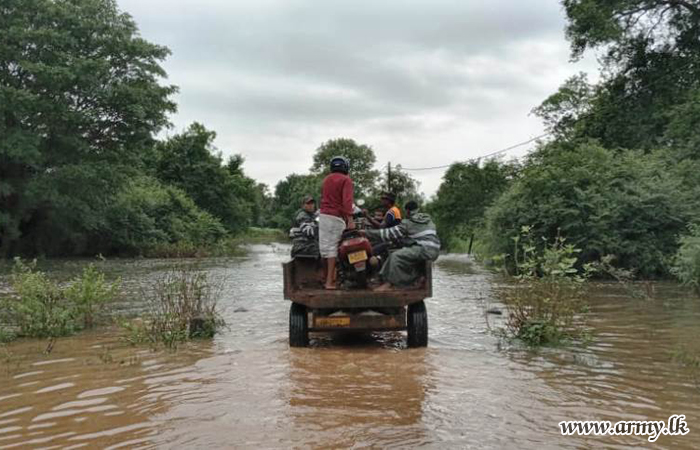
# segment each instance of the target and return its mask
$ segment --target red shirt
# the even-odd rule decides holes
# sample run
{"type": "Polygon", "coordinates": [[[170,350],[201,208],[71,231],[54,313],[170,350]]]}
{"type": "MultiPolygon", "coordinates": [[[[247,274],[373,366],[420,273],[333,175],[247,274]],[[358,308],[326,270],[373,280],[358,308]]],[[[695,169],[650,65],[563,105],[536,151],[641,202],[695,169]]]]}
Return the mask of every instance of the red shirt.
{"type": "Polygon", "coordinates": [[[324,179],[321,190],[320,213],[339,217],[344,219],[349,216],[352,216],[354,199],[353,188],[353,183],[350,177],[340,172],[335,172],[330,174],[324,179]]]}

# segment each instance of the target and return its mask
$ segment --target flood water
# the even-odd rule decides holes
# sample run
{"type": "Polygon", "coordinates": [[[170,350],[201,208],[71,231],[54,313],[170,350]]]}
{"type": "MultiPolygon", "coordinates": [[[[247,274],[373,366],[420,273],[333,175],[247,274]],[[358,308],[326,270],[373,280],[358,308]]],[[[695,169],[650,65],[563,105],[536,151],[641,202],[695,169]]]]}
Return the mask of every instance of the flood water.
{"type": "MultiPolygon", "coordinates": [[[[438,261],[434,274],[434,298],[427,301],[430,327],[429,348],[407,350],[403,333],[350,336],[318,335],[307,349],[289,349],[287,341],[288,302],[282,300],[281,262],[287,258],[288,246],[253,246],[248,258],[205,260],[206,269],[227,283],[221,303],[229,327],[211,341],[190,343],[173,352],[128,346],[120,339],[119,329],[100,330],[58,340],[49,355],[44,341],[22,341],[0,348],[0,448],[325,448],[329,447],[528,448],[592,447],[623,448],[650,446],[645,437],[561,436],[557,423],[564,420],[666,420],[671,414],[685,414],[691,432],[685,436],[661,436],[653,446],[664,448],[700,448],[700,375],[674,361],[673,354],[700,354],[700,300],[673,284],[656,284],[652,299],[633,299],[620,286],[604,284],[595,287],[589,300],[592,341],[590,346],[533,351],[505,342],[493,333],[502,317],[484,313],[497,304],[494,294],[500,279],[478,267],[463,256],[446,255],[438,261]]],[[[138,290],[172,262],[115,259],[104,264],[108,273],[122,275],[127,292],[121,308],[138,308],[138,290]]],[[[50,262],[49,270],[63,277],[78,270],[83,261],[50,262]]]]}

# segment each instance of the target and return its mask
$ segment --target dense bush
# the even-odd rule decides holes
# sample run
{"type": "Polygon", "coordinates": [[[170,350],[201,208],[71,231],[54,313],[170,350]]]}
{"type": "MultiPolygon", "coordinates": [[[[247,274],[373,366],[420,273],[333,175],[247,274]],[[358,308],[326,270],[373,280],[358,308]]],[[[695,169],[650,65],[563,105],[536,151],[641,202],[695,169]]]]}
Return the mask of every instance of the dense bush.
{"type": "Polygon", "coordinates": [[[201,124],[194,123],[183,132],[157,144],[155,151],[154,173],[156,177],[164,183],[179,188],[192,198],[197,206],[217,218],[229,231],[238,232],[253,224],[259,187],[253,180],[245,176],[242,169],[243,159],[239,156],[232,157],[226,165],[214,146],[215,132],[208,130],[201,124]]]}
{"type": "Polygon", "coordinates": [[[142,251],[150,251],[164,244],[172,244],[202,246],[211,245],[226,235],[226,231],[218,219],[198,208],[185,193],[174,187],[163,185],[156,180],[146,177],[141,177],[132,181],[117,195],[107,214],[107,219],[112,233],[110,237],[111,251],[131,253],[142,251]]]}
{"type": "Polygon", "coordinates": [[[67,287],[63,291],[67,302],[72,311],[72,316],[77,320],[82,322],[82,328],[91,328],[95,323],[96,317],[106,304],[117,296],[120,285],[120,280],[109,284],[105,279],[105,275],[96,268],[94,264],[89,264],[83,270],[81,275],[74,278],[67,287]]]}
{"type": "Polygon", "coordinates": [[[198,124],[160,143],[155,137],[168,123],[168,115],[177,109],[171,98],[178,88],[162,84],[167,76],[160,64],[170,53],[167,48],[143,40],[132,17],[120,11],[114,0],[7,0],[0,6],[0,29],[4,30],[0,46],[0,205],[0,258],[16,255],[93,255],[99,253],[148,253],[152,247],[193,247],[212,242],[228,233],[237,233],[261,221],[266,188],[244,175],[241,156],[231,157],[225,164],[213,145],[215,134],[198,124]]]}
{"type": "Polygon", "coordinates": [[[687,234],[683,235],[680,239],[680,247],[674,258],[672,270],[673,274],[683,283],[694,288],[700,295],[700,226],[696,225],[691,225],[687,234]]]}
{"type": "Polygon", "coordinates": [[[680,197],[683,186],[661,158],[654,155],[631,151],[624,152],[607,150],[593,143],[586,143],[575,146],[551,145],[543,148],[528,160],[520,177],[487,212],[487,240],[493,253],[509,253],[512,240],[524,226],[531,226],[534,235],[550,240],[561,233],[574,246],[583,250],[579,256],[579,264],[597,260],[606,255],[615,255],[619,267],[636,269],[641,276],[653,276],[667,273],[666,260],[675,253],[677,234],[682,231],[688,218],[689,210],[680,197]]]}

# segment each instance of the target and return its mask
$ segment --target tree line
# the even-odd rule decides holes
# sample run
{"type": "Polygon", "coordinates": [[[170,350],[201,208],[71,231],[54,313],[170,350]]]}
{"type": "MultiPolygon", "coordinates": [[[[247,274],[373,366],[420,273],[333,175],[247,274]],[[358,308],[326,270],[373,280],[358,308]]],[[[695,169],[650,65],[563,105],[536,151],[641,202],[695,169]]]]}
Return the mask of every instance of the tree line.
{"type": "Polygon", "coordinates": [[[458,248],[468,236],[476,236],[477,245],[484,255],[512,254],[514,240],[525,226],[542,244],[561,235],[583,251],[579,256],[580,265],[612,254],[616,266],[634,270],[643,277],[664,276],[686,264],[685,274],[700,281],[700,247],[690,248],[690,242],[698,243],[700,212],[700,7],[693,2],[666,0],[564,0],[562,4],[568,20],[566,31],[574,61],[588,51],[596,52],[601,65],[601,81],[593,85],[583,73],[570,79],[533,111],[544,121],[550,134],[522,163],[495,161],[454,164],[447,172],[431,207],[448,244],[458,248]]]}
{"type": "Polygon", "coordinates": [[[209,246],[245,232],[250,227],[287,228],[304,195],[317,196],[331,156],[341,155],[350,159],[357,193],[373,209],[381,191],[393,191],[401,201],[418,197],[432,213],[448,250],[461,250],[473,236],[475,249],[484,256],[512,253],[514,240],[525,226],[543,243],[561,235],[581,250],[579,264],[614,255],[617,266],[636,270],[641,276],[662,276],[679,271],[678,260],[700,262],[692,247],[700,238],[700,8],[693,3],[671,0],[563,0],[572,60],[595,51],[601,64],[601,81],[592,84],[583,73],[570,79],[532,111],[544,121],[550,135],[523,161],[490,160],[454,163],[446,172],[435,196],[426,200],[419,195],[419,183],[399,166],[390,171],[378,167],[373,147],[344,138],[330,140],[318,146],[307,173],[289,175],[272,189],[246,176],[240,154],[225,159],[214,146],[215,133],[197,122],[172,137],[160,138],[177,106],[172,99],[178,88],[165,83],[166,73],[160,65],[170,50],[142,39],[132,18],[119,10],[114,0],[6,0],[0,8],[0,187],[0,256],[47,255],[137,254],[164,245],[209,246]]]}
{"type": "Polygon", "coordinates": [[[110,0],[5,0],[0,8],[0,104],[0,255],[80,255],[136,253],[161,245],[185,242],[204,247],[258,222],[264,188],[245,175],[240,155],[224,161],[213,147],[214,133],[195,123],[182,133],[163,140],[156,137],[168,124],[168,115],[177,110],[172,98],[178,88],[162,83],[167,75],[160,64],[169,54],[169,49],[142,40],[133,19],[110,0]]]}
{"type": "Polygon", "coordinates": [[[327,141],[317,150],[308,174],[289,175],[269,193],[269,188],[244,174],[244,159],[238,154],[227,159],[214,147],[215,133],[196,122],[180,133],[163,139],[159,137],[170,125],[167,117],[178,109],[172,98],[179,88],[164,83],[167,75],[160,64],[171,52],[140,37],[136,23],[111,0],[6,0],[0,8],[0,28],[4,33],[0,45],[0,256],[35,255],[47,256],[140,254],[170,246],[203,248],[240,234],[253,226],[286,229],[304,194],[318,195],[329,158],[338,154],[351,158],[358,197],[377,197],[381,186],[416,196],[418,184],[398,169],[389,183],[375,168],[376,157],[372,148],[345,138],[327,141]]]}

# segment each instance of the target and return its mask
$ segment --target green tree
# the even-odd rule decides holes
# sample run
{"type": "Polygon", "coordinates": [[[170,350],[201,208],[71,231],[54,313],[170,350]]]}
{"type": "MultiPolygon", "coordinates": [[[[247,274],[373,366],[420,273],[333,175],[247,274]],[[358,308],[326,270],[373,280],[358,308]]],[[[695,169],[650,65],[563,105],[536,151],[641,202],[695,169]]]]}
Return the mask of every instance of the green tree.
{"type": "Polygon", "coordinates": [[[289,229],[294,217],[294,213],[300,208],[303,199],[307,194],[312,196],[316,199],[318,207],[322,178],[317,175],[305,175],[291,174],[276,184],[275,191],[272,201],[271,221],[271,226],[285,230],[289,229]]]}
{"type": "Polygon", "coordinates": [[[452,238],[465,240],[483,226],[485,211],[506,189],[518,173],[518,165],[514,163],[503,163],[497,160],[489,160],[482,165],[477,161],[452,164],[445,174],[437,193],[429,208],[433,214],[438,230],[449,248],[452,238]]]}
{"type": "Polygon", "coordinates": [[[692,211],[679,194],[683,189],[682,179],[671,170],[661,154],[646,155],[639,151],[610,151],[594,143],[571,145],[555,143],[544,147],[529,158],[519,177],[487,212],[487,237],[493,253],[511,253],[513,240],[524,227],[530,227],[534,236],[550,241],[560,235],[566,238],[567,242],[582,250],[579,256],[579,263],[595,261],[606,255],[615,255],[619,267],[636,269],[642,277],[667,274],[665,262],[677,249],[677,234],[683,231],[692,211]]]}
{"type": "Polygon", "coordinates": [[[373,149],[369,146],[361,144],[357,144],[354,140],[345,138],[340,138],[327,141],[318,148],[313,158],[313,164],[310,170],[312,174],[323,177],[330,172],[330,162],[333,157],[338,156],[342,156],[348,159],[350,163],[350,175],[353,180],[355,187],[355,193],[357,197],[364,197],[368,196],[377,182],[379,176],[379,172],[373,168],[376,162],[376,157],[373,149]]]}
{"type": "Polygon", "coordinates": [[[422,195],[419,191],[420,182],[407,172],[403,170],[401,164],[391,168],[391,174],[386,170],[382,172],[371,192],[372,199],[377,201],[382,193],[387,191],[396,195],[397,203],[400,207],[409,200],[414,200],[420,202],[424,201],[422,195]]]}
{"type": "Polygon", "coordinates": [[[230,231],[241,231],[253,222],[256,183],[245,176],[242,170],[243,158],[235,155],[225,166],[220,155],[212,145],[217,133],[207,130],[202,124],[194,123],[182,133],[158,144],[156,152],[156,173],[158,178],[164,182],[180,188],[190,196],[199,207],[217,217],[230,231]]]}
{"type": "Polygon", "coordinates": [[[533,113],[542,119],[549,132],[554,134],[559,138],[565,139],[575,137],[576,127],[584,115],[589,112],[595,88],[589,84],[586,73],[580,73],[568,79],[559,89],[556,93],[551,95],[539,106],[533,109],[533,113]]]}
{"type": "Polygon", "coordinates": [[[19,252],[74,253],[88,250],[92,240],[104,232],[104,213],[113,194],[139,164],[142,150],[152,145],[152,136],[167,124],[167,114],[176,110],[170,98],[177,88],[159,84],[166,74],[159,64],[169,53],[167,48],[152,44],[141,38],[132,17],[120,12],[113,0],[4,0],[0,9],[0,163],[0,253],[6,255],[19,252]]]}
{"type": "MultiPolygon", "coordinates": [[[[564,0],[563,4],[568,18],[567,35],[571,43],[572,57],[578,60],[588,48],[602,50],[602,83],[592,88],[576,79],[568,81],[558,93],[548,99],[537,111],[560,136],[584,140],[594,138],[607,148],[632,148],[648,150],[676,145],[677,141],[669,129],[678,115],[672,111],[689,111],[696,113],[694,106],[700,86],[700,6],[697,2],[674,0],[564,0]]],[[[696,127],[692,137],[685,135],[684,139],[694,140],[699,133],[696,127]]]]}
{"type": "Polygon", "coordinates": [[[569,22],[566,32],[571,44],[573,58],[580,58],[587,49],[608,46],[608,55],[613,58],[624,58],[628,56],[625,52],[626,48],[638,46],[641,40],[646,49],[656,48],[668,49],[674,46],[676,50],[697,48],[700,43],[697,38],[700,34],[700,6],[697,2],[688,0],[562,0],[569,22]]]}

